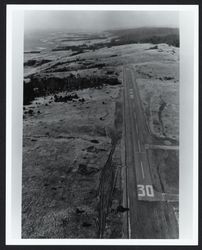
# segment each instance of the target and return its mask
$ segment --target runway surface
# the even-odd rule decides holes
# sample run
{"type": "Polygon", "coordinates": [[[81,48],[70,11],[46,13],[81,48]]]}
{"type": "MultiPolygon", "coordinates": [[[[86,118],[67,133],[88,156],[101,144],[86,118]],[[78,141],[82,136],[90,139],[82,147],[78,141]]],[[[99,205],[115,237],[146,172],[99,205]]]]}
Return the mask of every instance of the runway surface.
{"type": "Polygon", "coordinates": [[[151,142],[150,130],[145,116],[140,97],[134,69],[130,66],[125,66],[123,70],[124,98],[124,110],[125,142],[126,180],[127,196],[126,198],[129,209],[127,220],[128,234],[128,238],[149,239],[155,239],[178,238],[178,223],[171,202],[178,202],[178,195],[172,194],[161,193],[154,190],[147,153],[147,149],[151,142]]]}

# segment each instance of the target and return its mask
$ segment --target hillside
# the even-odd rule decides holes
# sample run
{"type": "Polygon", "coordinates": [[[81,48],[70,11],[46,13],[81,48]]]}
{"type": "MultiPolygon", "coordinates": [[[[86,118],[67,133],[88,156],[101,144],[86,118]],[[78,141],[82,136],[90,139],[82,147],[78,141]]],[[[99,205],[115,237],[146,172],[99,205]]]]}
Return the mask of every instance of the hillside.
{"type": "Polygon", "coordinates": [[[177,28],[155,28],[143,27],[143,28],[114,30],[109,32],[111,32],[116,38],[111,39],[111,43],[118,45],[128,44],[135,43],[154,43],[152,44],[164,43],[175,46],[175,47],[179,47],[179,29],[177,28]]]}

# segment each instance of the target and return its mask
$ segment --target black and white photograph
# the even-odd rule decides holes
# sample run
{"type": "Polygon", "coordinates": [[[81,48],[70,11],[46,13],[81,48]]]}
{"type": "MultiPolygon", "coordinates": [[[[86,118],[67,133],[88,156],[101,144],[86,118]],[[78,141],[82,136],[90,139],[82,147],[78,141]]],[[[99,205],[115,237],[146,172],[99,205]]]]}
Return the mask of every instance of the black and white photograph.
{"type": "Polygon", "coordinates": [[[181,90],[183,83],[180,72],[181,58],[181,48],[180,11],[147,9],[110,10],[77,10],[51,9],[25,10],[23,17],[23,63],[21,112],[22,116],[22,139],[21,194],[21,239],[95,239],[180,240],[179,220],[181,211],[180,198],[180,183],[181,177],[180,158],[182,141],[180,135],[181,90]]]}

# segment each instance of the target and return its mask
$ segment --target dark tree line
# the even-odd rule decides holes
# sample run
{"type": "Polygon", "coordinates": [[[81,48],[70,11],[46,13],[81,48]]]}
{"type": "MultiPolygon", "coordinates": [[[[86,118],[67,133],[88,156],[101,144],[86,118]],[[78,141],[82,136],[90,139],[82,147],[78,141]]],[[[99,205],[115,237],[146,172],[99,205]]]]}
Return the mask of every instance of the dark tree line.
{"type": "Polygon", "coordinates": [[[64,78],[59,78],[55,77],[45,78],[47,77],[41,78],[32,76],[29,83],[24,83],[24,105],[30,104],[30,102],[34,100],[37,97],[53,94],[63,91],[70,91],[88,88],[101,88],[104,84],[113,85],[121,84],[121,83],[117,78],[113,77],[109,78],[110,77],[99,77],[93,76],[86,78],[88,77],[76,77],[72,74],[69,75],[71,76],[64,78]]]}
{"type": "Polygon", "coordinates": [[[175,34],[171,34],[171,35],[162,36],[158,35],[146,37],[145,38],[141,38],[130,36],[120,37],[115,39],[115,38],[111,40],[111,46],[115,46],[127,44],[140,43],[149,43],[156,44],[165,43],[169,45],[176,46],[174,47],[179,47],[179,36],[175,34]]]}

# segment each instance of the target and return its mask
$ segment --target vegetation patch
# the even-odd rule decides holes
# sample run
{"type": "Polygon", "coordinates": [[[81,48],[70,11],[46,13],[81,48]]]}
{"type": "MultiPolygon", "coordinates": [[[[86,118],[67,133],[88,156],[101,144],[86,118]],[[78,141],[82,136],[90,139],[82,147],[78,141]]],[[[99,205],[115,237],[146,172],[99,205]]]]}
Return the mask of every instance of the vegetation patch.
{"type": "Polygon", "coordinates": [[[37,77],[31,77],[30,81],[31,82],[27,83],[24,82],[24,105],[30,104],[36,97],[45,96],[50,94],[54,94],[63,91],[70,91],[88,88],[102,88],[104,84],[105,85],[118,85],[122,83],[115,77],[98,77],[94,76],[90,77],[83,77],[75,76],[71,73],[70,76],[65,78],[61,78],[53,77],[48,78],[44,77],[45,78],[37,77]]]}
{"type": "Polygon", "coordinates": [[[116,36],[118,37],[112,39],[110,43],[113,46],[128,44],[135,43],[151,43],[156,44],[165,43],[169,45],[172,45],[176,47],[179,47],[179,29],[175,28],[138,28],[134,29],[130,29],[122,30],[110,31],[116,36]]]}
{"type": "Polygon", "coordinates": [[[39,60],[31,59],[33,60],[29,60],[23,64],[25,65],[23,66],[31,66],[35,67],[40,66],[46,63],[51,62],[51,60],[44,60],[46,59],[39,60]]]}
{"type": "Polygon", "coordinates": [[[153,150],[148,150],[148,153],[151,171],[153,182],[154,187],[156,191],[160,192],[176,194],[179,194],[179,151],[177,150],[171,150],[155,149],[151,149],[153,150]]]}

